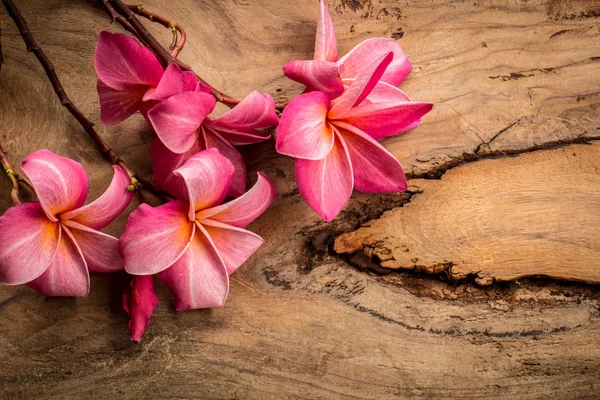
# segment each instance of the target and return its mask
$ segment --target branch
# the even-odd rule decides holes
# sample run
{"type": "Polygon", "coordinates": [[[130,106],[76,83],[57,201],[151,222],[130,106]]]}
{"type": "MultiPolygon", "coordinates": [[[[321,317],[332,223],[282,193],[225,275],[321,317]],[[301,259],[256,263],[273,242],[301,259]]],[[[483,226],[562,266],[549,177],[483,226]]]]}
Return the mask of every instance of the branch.
{"type": "MultiPolygon", "coordinates": [[[[44,69],[51,83],[53,88],[61,103],[77,121],[92,140],[104,158],[113,164],[122,168],[129,176],[131,181],[131,185],[128,189],[133,191],[139,189],[143,186],[140,179],[136,175],[125,163],[107,144],[99,135],[94,128],[94,124],[84,116],[80,110],[75,106],[68,96],[61,84],[55,71],[55,68],[39,45],[31,32],[30,32],[26,22],[12,0],[2,0],[2,2],[18,29],[26,45],[28,53],[32,51],[44,69]]],[[[146,187],[160,197],[160,193],[155,185],[150,184],[146,187]]]]}
{"type": "Polygon", "coordinates": [[[173,21],[170,21],[160,15],[154,14],[144,9],[143,4],[137,5],[128,5],[128,8],[134,13],[147,19],[152,22],[155,22],[171,30],[173,34],[173,40],[169,48],[171,57],[177,57],[185,45],[187,36],[182,26],[173,21]],[[180,37],[179,41],[177,41],[179,32],[180,37]]]}

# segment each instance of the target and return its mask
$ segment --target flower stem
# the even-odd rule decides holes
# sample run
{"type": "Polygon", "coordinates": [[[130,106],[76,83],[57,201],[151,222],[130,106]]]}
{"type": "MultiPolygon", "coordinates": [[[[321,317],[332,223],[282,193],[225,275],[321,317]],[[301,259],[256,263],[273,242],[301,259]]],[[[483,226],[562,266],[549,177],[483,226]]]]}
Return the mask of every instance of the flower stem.
{"type": "Polygon", "coordinates": [[[20,176],[15,170],[4,150],[0,143],[0,164],[2,165],[7,176],[12,183],[11,196],[15,205],[21,204],[21,201],[19,197],[19,181],[23,180],[20,176]]]}
{"type": "Polygon", "coordinates": [[[141,3],[137,5],[128,5],[128,7],[133,13],[145,18],[152,22],[155,22],[171,30],[173,34],[173,40],[169,48],[171,57],[177,57],[185,45],[187,36],[185,31],[181,25],[176,22],[167,19],[159,15],[147,11],[141,3]],[[179,41],[178,38],[178,33],[179,35],[179,41]]]}
{"type": "Polygon", "coordinates": [[[55,92],[61,103],[77,121],[92,140],[103,157],[111,163],[120,167],[129,175],[134,190],[139,190],[143,186],[160,197],[160,192],[156,186],[148,182],[148,186],[140,184],[142,181],[108,145],[100,136],[95,129],[93,123],[85,117],[81,111],[77,108],[68,96],[63,87],[55,71],[55,68],[38,43],[28,27],[26,22],[17,7],[12,0],[1,0],[8,13],[18,28],[21,35],[26,45],[28,52],[32,52],[36,57],[45,71],[50,81],[55,92]]]}

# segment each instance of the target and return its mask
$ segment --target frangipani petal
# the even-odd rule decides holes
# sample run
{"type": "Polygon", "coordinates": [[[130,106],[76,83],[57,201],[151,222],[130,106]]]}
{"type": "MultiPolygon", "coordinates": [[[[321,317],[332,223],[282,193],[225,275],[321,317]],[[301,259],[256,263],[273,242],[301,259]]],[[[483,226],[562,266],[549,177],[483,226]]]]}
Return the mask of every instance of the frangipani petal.
{"type": "MultiPolygon", "coordinates": [[[[367,97],[361,104],[362,105],[373,103],[380,103],[384,102],[386,103],[391,101],[398,102],[410,102],[411,100],[405,92],[396,87],[384,82],[379,81],[372,90],[367,97]]],[[[349,86],[354,82],[354,79],[343,79],[344,85],[349,86]]]]}
{"type": "Polygon", "coordinates": [[[188,202],[176,200],[154,208],[146,204],[142,204],[130,214],[125,230],[119,241],[119,249],[125,261],[125,268],[128,273],[136,275],[151,275],[164,270],[172,265],[180,258],[194,236],[195,225],[187,219],[188,202]]]}
{"type": "Polygon", "coordinates": [[[278,125],[279,119],[275,111],[275,104],[273,99],[268,95],[253,91],[247,96],[236,106],[221,116],[214,119],[209,117],[205,119],[204,126],[218,132],[226,140],[234,146],[256,143],[269,139],[270,135],[260,129],[278,125]]]}
{"type": "Polygon", "coordinates": [[[339,60],[339,63],[344,65],[343,78],[355,78],[363,73],[364,69],[369,65],[364,60],[370,60],[377,59],[391,51],[393,54],[393,59],[391,63],[385,71],[380,80],[397,87],[412,71],[412,66],[405,55],[398,43],[391,39],[379,38],[372,38],[366,40],[355,46],[352,50],[339,60]]]}
{"type": "Polygon", "coordinates": [[[261,237],[247,230],[235,227],[208,219],[200,222],[212,240],[224,263],[228,273],[231,274],[249,258],[265,242],[261,237]]]}
{"type": "Polygon", "coordinates": [[[234,167],[230,161],[219,153],[216,149],[208,149],[192,156],[179,168],[174,173],[182,177],[186,184],[188,189],[190,207],[189,212],[189,220],[194,221],[196,212],[213,206],[221,203],[226,196],[229,189],[234,171],[234,167]]]}
{"type": "Polygon", "coordinates": [[[113,167],[114,173],[113,178],[109,187],[98,199],[89,204],[72,211],[70,211],[62,215],[62,220],[71,220],[96,230],[100,230],[108,225],[126,209],[130,203],[134,193],[126,189],[131,183],[129,176],[121,167],[114,165],[113,167]]]}
{"type": "Polygon", "coordinates": [[[346,89],[341,96],[333,100],[332,104],[327,116],[330,119],[338,119],[343,118],[350,109],[359,105],[370,93],[375,87],[388,66],[391,62],[394,54],[390,52],[370,63],[365,63],[367,66],[363,69],[360,72],[346,89]]]}
{"type": "Polygon", "coordinates": [[[78,208],[84,203],[88,189],[88,182],[86,174],[82,166],[78,162],[57,155],[48,150],[39,150],[26,157],[22,164],[22,168],[32,183],[40,203],[50,221],[57,221],[57,215],[78,208]]]}
{"type": "Polygon", "coordinates": [[[175,306],[178,311],[202,308],[216,308],[224,305],[229,289],[229,281],[227,271],[223,261],[214,247],[202,226],[198,225],[197,233],[189,247],[181,258],[172,266],[158,275],[161,280],[171,292],[175,299],[175,306]]]}
{"type": "Polygon", "coordinates": [[[322,217],[329,222],[335,218],[350,198],[354,186],[352,167],[346,147],[343,141],[336,132],[336,138],[331,152],[324,159],[315,161],[299,159],[296,160],[296,179],[300,194],[309,205],[322,217]]]}
{"type": "Polygon", "coordinates": [[[407,181],[403,170],[398,160],[382,146],[368,135],[355,128],[350,127],[353,131],[339,129],[349,153],[354,177],[354,187],[360,191],[370,193],[383,193],[402,192],[407,189],[407,181]]]}
{"type": "Polygon", "coordinates": [[[129,286],[123,294],[123,306],[129,317],[128,327],[130,332],[130,337],[132,341],[139,343],[147,327],[150,323],[151,316],[158,304],[158,298],[154,290],[154,276],[133,276],[129,286]]]}
{"type": "Polygon", "coordinates": [[[159,139],[155,139],[152,143],[150,147],[153,169],[153,182],[161,188],[169,193],[178,199],[187,201],[188,197],[187,187],[184,180],[179,176],[172,173],[177,169],[188,159],[193,155],[205,149],[200,140],[196,141],[192,147],[187,152],[180,154],[174,153],[167,149],[159,139]]]}
{"type": "Polygon", "coordinates": [[[310,92],[296,97],[290,101],[283,112],[279,126],[276,144],[277,152],[293,157],[312,160],[320,160],[328,155],[333,145],[334,135],[331,126],[326,120],[327,113],[329,106],[329,97],[323,92],[310,92]]]}
{"type": "Polygon", "coordinates": [[[159,62],[151,51],[147,48],[143,46],[136,40],[124,34],[113,34],[107,31],[101,31],[99,37],[94,56],[94,63],[96,72],[100,80],[109,87],[119,90],[128,90],[131,85],[142,85],[155,86],[159,83],[163,70],[159,62]]]}
{"type": "Polygon", "coordinates": [[[72,221],[67,220],[62,223],[68,227],[84,258],[88,267],[89,272],[93,272],[108,273],[122,270],[124,266],[124,261],[119,252],[118,243],[118,239],[106,234],[72,221]]]}
{"type": "Polygon", "coordinates": [[[197,220],[203,220],[209,218],[214,221],[241,228],[245,228],[268,208],[274,200],[277,194],[276,189],[270,181],[264,174],[259,172],[256,184],[246,193],[242,196],[225,204],[201,211],[196,214],[197,220]]]}
{"type": "Polygon", "coordinates": [[[366,133],[375,139],[379,140],[385,137],[395,135],[415,127],[421,117],[428,113],[432,108],[434,104],[421,102],[399,102],[391,101],[386,102],[366,104],[355,107],[348,111],[344,117],[335,123],[340,126],[344,123],[355,127],[366,133]]]}
{"type": "Polygon", "coordinates": [[[337,51],[336,37],[331,18],[324,0],[320,0],[320,6],[319,17],[315,42],[315,50],[314,59],[324,61],[337,61],[338,54],[337,51]]]}
{"type": "Polygon", "coordinates": [[[230,187],[227,196],[234,197],[238,197],[244,194],[246,190],[246,170],[244,161],[240,153],[222,137],[218,133],[202,127],[205,144],[206,149],[214,148],[218,150],[220,154],[228,159],[234,165],[234,172],[232,176],[230,187]]]}
{"type": "Polygon", "coordinates": [[[145,101],[152,100],[166,100],[172,96],[184,92],[190,91],[195,91],[198,83],[198,79],[194,72],[182,71],[178,65],[172,62],[167,68],[161,78],[156,88],[145,96],[143,100],[145,101]]]}
{"type": "Polygon", "coordinates": [[[176,153],[183,153],[189,150],[197,139],[198,135],[198,129],[208,114],[214,109],[216,102],[215,98],[208,94],[201,92],[184,92],[173,96],[151,108],[148,114],[148,118],[161,141],[162,141],[169,150],[176,153]]]}
{"type": "Polygon", "coordinates": [[[59,242],[60,232],[59,223],[49,221],[39,202],[25,203],[9,208],[0,218],[0,283],[14,285],[26,283],[40,276],[49,266],[56,252],[59,242]]]}
{"type": "Polygon", "coordinates": [[[139,85],[131,86],[129,90],[124,91],[111,88],[99,80],[97,84],[97,89],[100,101],[100,119],[101,123],[108,126],[117,124],[124,121],[140,110],[143,105],[143,97],[147,90],[146,86],[139,85]]]}
{"type": "Polygon", "coordinates": [[[68,228],[62,226],[60,240],[56,253],[49,266],[43,274],[31,282],[27,283],[27,285],[45,296],[63,296],[84,297],[88,295],[89,291],[89,275],[86,263],[78,246],[75,242],[68,228]]]}
{"type": "Polygon", "coordinates": [[[305,85],[308,91],[319,91],[327,94],[330,98],[334,98],[340,95],[344,90],[344,85],[340,76],[340,67],[337,63],[328,61],[306,60],[296,60],[288,62],[283,67],[284,74],[289,78],[305,85]]]}

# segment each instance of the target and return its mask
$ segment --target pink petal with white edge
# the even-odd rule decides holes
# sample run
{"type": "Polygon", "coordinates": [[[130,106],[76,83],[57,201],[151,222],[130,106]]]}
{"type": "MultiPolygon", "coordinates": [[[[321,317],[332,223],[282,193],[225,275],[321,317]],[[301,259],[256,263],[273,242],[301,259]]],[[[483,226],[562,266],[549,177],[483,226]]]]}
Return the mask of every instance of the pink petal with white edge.
{"type": "Polygon", "coordinates": [[[56,253],[50,265],[42,275],[27,284],[28,286],[46,296],[61,296],[84,297],[88,295],[89,291],[89,275],[86,263],[80,250],[67,227],[62,226],[60,240],[56,253]]]}
{"type": "Polygon", "coordinates": [[[79,207],[84,203],[88,189],[88,179],[82,166],[77,162],[55,154],[48,150],[39,150],[26,157],[22,164],[22,168],[34,186],[36,194],[46,214],[51,221],[57,221],[56,216],[79,207]]]}
{"type": "Polygon", "coordinates": [[[340,126],[344,123],[355,127],[366,133],[375,139],[379,140],[385,137],[395,135],[413,128],[418,124],[419,120],[432,109],[433,104],[421,102],[399,102],[391,101],[387,102],[366,104],[355,107],[348,111],[344,117],[333,123],[340,126]]]}
{"type": "MultiPolygon", "coordinates": [[[[397,102],[408,102],[412,101],[405,92],[396,87],[384,82],[379,81],[372,90],[367,97],[361,104],[362,105],[373,103],[378,103],[394,101],[397,102]]],[[[355,79],[344,79],[343,81],[345,86],[350,86],[355,79]]]]}
{"type": "Polygon", "coordinates": [[[337,51],[336,37],[331,18],[324,0],[320,0],[320,6],[315,43],[315,48],[314,59],[324,61],[337,61],[338,54],[337,51]]]}
{"type": "Polygon", "coordinates": [[[214,109],[216,102],[215,98],[208,94],[201,92],[185,92],[173,96],[151,108],[148,114],[148,118],[157,134],[160,139],[170,151],[177,153],[183,153],[189,150],[197,139],[198,135],[198,129],[208,114],[214,109]]]}
{"type": "Polygon", "coordinates": [[[283,112],[278,129],[276,148],[277,152],[293,157],[312,160],[320,160],[328,155],[333,145],[334,135],[331,126],[326,120],[329,104],[329,97],[323,92],[312,92],[297,96],[290,101],[283,112]]]}
{"type": "Polygon", "coordinates": [[[157,86],[163,73],[163,69],[159,62],[151,51],[147,48],[143,46],[136,40],[124,34],[113,34],[107,31],[101,31],[99,37],[94,56],[94,64],[97,75],[102,82],[113,89],[124,90],[128,90],[131,85],[137,84],[157,86]]]}
{"type": "Polygon", "coordinates": [[[377,38],[372,38],[364,41],[355,46],[352,50],[339,60],[339,64],[344,64],[345,68],[342,74],[343,78],[354,78],[362,74],[364,69],[367,67],[365,60],[371,60],[376,59],[389,52],[393,52],[393,60],[381,77],[380,80],[397,87],[412,71],[412,66],[398,43],[391,39],[377,38]]]}
{"type": "Polygon", "coordinates": [[[254,91],[247,96],[236,106],[224,114],[217,118],[213,118],[207,117],[204,123],[205,126],[220,133],[223,138],[233,145],[244,145],[261,142],[270,138],[270,135],[260,129],[278,125],[279,119],[275,111],[275,103],[271,96],[254,91]]]}
{"type": "Polygon", "coordinates": [[[228,274],[231,274],[247,260],[265,242],[261,237],[249,231],[208,219],[199,221],[203,226],[210,237],[225,264],[228,274]]]}
{"type": "Polygon", "coordinates": [[[340,132],[346,145],[351,160],[354,179],[354,186],[357,190],[368,193],[385,193],[402,192],[407,189],[407,184],[405,174],[399,161],[376,141],[366,134],[355,128],[350,127],[352,131],[340,129],[340,132]]]}
{"type": "Polygon", "coordinates": [[[108,225],[124,211],[129,205],[134,194],[133,192],[126,190],[131,183],[129,176],[120,166],[113,166],[114,174],[110,185],[106,191],[97,199],[89,204],[72,211],[63,214],[61,220],[71,220],[96,230],[100,230],[108,225]]]}
{"type": "Polygon", "coordinates": [[[98,80],[97,89],[99,95],[100,105],[100,119],[101,123],[108,126],[117,124],[124,121],[140,110],[143,105],[143,96],[147,89],[147,86],[132,86],[128,91],[116,90],[111,88],[98,80]]]}
{"type": "Polygon", "coordinates": [[[326,158],[317,161],[296,159],[296,179],[300,194],[309,205],[322,217],[328,222],[334,219],[345,205],[351,196],[354,183],[352,169],[348,152],[343,141],[336,132],[336,138],[333,149],[326,158]]]}
{"type": "Polygon", "coordinates": [[[245,193],[247,184],[246,181],[246,170],[244,161],[240,153],[222,137],[218,133],[202,127],[203,135],[206,149],[214,148],[218,150],[220,154],[227,158],[234,165],[234,172],[232,176],[230,187],[227,196],[234,197],[239,197],[245,193]]]}
{"type": "Polygon", "coordinates": [[[358,75],[346,89],[342,95],[333,101],[327,116],[331,120],[343,118],[350,109],[359,105],[370,93],[376,86],[384,72],[393,59],[393,53],[388,53],[370,63],[362,70],[360,75],[358,75]]]}
{"type": "Polygon", "coordinates": [[[188,91],[195,91],[198,83],[198,79],[194,72],[182,71],[178,65],[172,62],[166,69],[157,86],[153,91],[148,93],[144,98],[144,101],[153,100],[165,100],[174,95],[188,91]]]}
{"type": "Polygon", "coordinates": [[[155,139],[152,143],[150,147],[153,169],[153,182],[161,188],[178,199],[187,201],[188,197],[188,191],[184,180],[179,176],[172,172],[180,167],[193,155],[205,149],[203,141],[197,140],[194,144],[187,152],[180,154],[174,153],[167,149],[159,139],[155,139]]]}
{"type": "Polygon", "coordinates": [[[161,280],[171,292],[175,299],[175,306],[178,311],[203,308],[215,308],[223,306],[227,297],[229,289],[229,280],[225,265],[203,227],[198,224],[198,231],[189,247],[181,258],[171,267],[159,274],[161,280]]]}
{"type": "Polygon", "coordinates": [[[189,220],[194,221],[196,212],[213,206],[221,203],[229,190],[234,171],[234,167],[230,161],[219,153],[216,149],[209,149],[196,154],[188,159],[183,166],[174,171],[175,174],[181,176],[185,182],[188,190],[190,206],[189,213],[189,220]]]}
{"type": "Polygon", "coordinates": [[[154,276],[133,276],[129,286],[123,294],[123,306],[129,317],[128,327],[130,332],[130,339],[135,342],[139,343],[147,327],[150,323],[151,316],[158,304],[158,298],[154,290],[154,276]]]}
{"type": "Polygon", "coordinates": [[[67,226],[80,249],[86,262],[90,272],[110,273],[122,270],[124,266],[124,261],[119,253],[118,244],[118,239],[111,236],[72,221],[66,220],[62,225],[67,226]]]}
{"type": "Polygon", "coordinates": [[[136,275],[151,275],[164,270],[174,264],[182,255],[192,239],[196,228],[187,218],[188,206],[187,202],[176,200],[154,208],[146,204],[142,204],[130,214],[125,230],[119,241],[119,250],[125,261],[125,268],[128,273],[136,275]]]}
{"type": "Polygon", "coordinates": [[[26,203],[9,208],[0,218],[0,283],[14,285],[26,283],[40,276],[49,266],[56,252],[59,242],[60,232],[59,223],[49,221],[45,213],[38,202],[26,203]]]}
{"type": "Polygon", "coordinates": [[[308,91],[319,91],[327,94],[330,98],[334,98],[340,95],[344,90],[344,85],[340,76],[340,68],[343,69],[343,65],[339,66],[335,62],[310,60],[295,60],[289,62],[283,66],[284,74],[289,78],[305,85],[308,91]]]}
{"type": "Polygon", "coordinates": [[[203,220],[209,218],[214,221],[241,228],[245,228],[253,221],[261,215],[272,203],[277,195],[276,189],[270,181],[264,174],[259,172],[256,184],[246,193],[242,196],[236,199],[222,205],[201,211],[195,215],[198,220],[203,220]]]}

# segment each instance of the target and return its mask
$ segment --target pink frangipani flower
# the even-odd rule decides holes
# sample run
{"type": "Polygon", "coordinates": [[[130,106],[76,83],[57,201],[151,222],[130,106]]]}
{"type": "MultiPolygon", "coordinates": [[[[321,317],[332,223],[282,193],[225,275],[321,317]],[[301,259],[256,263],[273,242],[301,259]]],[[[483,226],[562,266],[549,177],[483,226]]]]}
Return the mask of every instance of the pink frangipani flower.
{"type": "Polygon", "coordinates": [[[386,83],[379,82],[395,55],[390,52],[369,63],[365,61],[365,65],[340,96],[331,101],[326,93],[318,91],[303,94],[293,99],[284,110],[278,130],[276,146],[278,152],[296,158],[296,178],[300,194],[314,210],[326,220],[331,221],[340,211],[349,199],[354,188],[367,193],[403,192],[407,186],[403,170],[397,159],[377,142],[381,138],[399,133],[411,127],[433,107],[431,103],[411,102],[402,91],[386,83]]]}
{"type": "Polygon", "coordinates": [[[315,43],[314,60],[296,60],[288,62],[283,68],[286,76],[306,86],[306,91],[320,91],[327,94],[332,99],[341,95],[345,88],[368,67],[368,60],[375,60],[389,53],[393,53],[393,58],[385,72],[379,79],[383,82],[397,87],[410,73],[413,68],[398,43],[391,39],[379,38],[367,39],[356,46],[347,54],[340,59],[338,57],[336,38],[331,18],[324,0],[320,0],[320,9],[315,43]]]}
{"type": "Polygon", "coordinates": [[[223,305],[229,290],[229,276],[254,253],[263,242],[260,237],[244,229],[270,206],[276,195],[275,188],[263,174],[259,173],[257,183],[243,196],[224,204],[220,204],[228,193],[234,171],[233,165],[215,149],[209,149],[191,157],[174,173],[180,177],[187,190],[189,201],[175,200],[154,208],[142,203],[130,216],[125,231],[119,242],[119,248],[125,260],[125,270],[132,275],[158,275],[174,296],[177,310],[219,307],[223,305]]]}
{"type": "Polygon", "coordinates": [[[128,325],[132,341],[139,343],[147,327],[150,323],[151,316],[158,304],[158,298],[154,290],[153,276],[143,276],[133,276],[129,286],[123,294],[123,306],[130,318],[128,325]]]}
{"type": "Polygon", "coordinates": [[[117,239],[98,231],[115,219],[129,205],[133,194],[126,189],[130,184],[129,176],[118,166],[114,166],[114,177],[107,191],[100,197],[88,205],[83,206],[88,190],[88,180],[82,166],[77,162],[57,155],[47,150],[40,150],[30,155],[23,161],[22,168],[32,183],[39,201],[21,204],[8,209],[0,218],[0,283],[15,285],[24,283],[46,296],[86,296],[89,291],[89,272],[113,272],[123,269],[123,260],[119,254],[117,239]]]}
{"type": "Polygon", "coordinates": [[[231,110],[216,118],[208,117],[215,105],[214,97],[198,91],[187,91],[173,96],[153,107],[148,113],[148,118],[163,145],[154,143],[151,150],[155,167],[154,182],[169,192],[170,187],[164,180],[177,179],[163,165],[180,166],[193,154],[206,149],[215,148],[233,163],[235,170],[229,193],[231,197],[238,197],[246,191],[246,169],[241,155],[234,146],[246,145],[268,140],[271,136],[261,129],[277,125],[279,121],[273,100],[270,96],[253,91],[231,110]]]}

